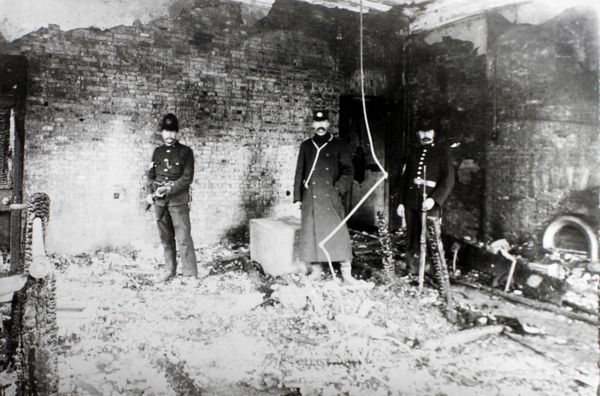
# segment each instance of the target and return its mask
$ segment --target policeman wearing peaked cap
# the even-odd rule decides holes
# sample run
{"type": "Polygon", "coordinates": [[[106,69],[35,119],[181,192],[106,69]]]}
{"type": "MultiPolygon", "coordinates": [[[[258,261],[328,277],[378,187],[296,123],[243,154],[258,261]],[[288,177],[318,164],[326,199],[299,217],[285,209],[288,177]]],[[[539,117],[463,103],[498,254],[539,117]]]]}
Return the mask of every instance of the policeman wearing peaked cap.
{"type": "MultiPolygon", "coordinates": [[[[320,278],[323,262],[328,262],[328,257],[318,245],[344,220],[345,212],[341,197],[349,190],[352,183],[354,171],[350,153],[346,143],[329,132],[329,112],[325,109],[315,109],[312,113],[312,127],[315,135],[301,143],[298,156],[294,182],[294,203],[298,203],[301,209],[300,258],[312,272],[309,276],[315,280],[320,278]]],[[[351,284],[356,282],[351,273],[352,248],[348,229],[345,223],[324,246],[329,253],[332,262],[340,262],[342,277],[346,284],[351,284]]]]}

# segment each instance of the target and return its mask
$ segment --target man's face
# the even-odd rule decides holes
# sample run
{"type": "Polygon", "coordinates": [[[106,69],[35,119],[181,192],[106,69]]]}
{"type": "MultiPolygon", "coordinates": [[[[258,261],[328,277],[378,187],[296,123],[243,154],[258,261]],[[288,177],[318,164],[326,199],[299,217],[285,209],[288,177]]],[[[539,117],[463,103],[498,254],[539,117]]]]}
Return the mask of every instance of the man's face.
{"type": "Polygon", "coordinates": [[[174,131],[166,130],[162,130],[161,133],[164,142],[168,145],[173,145],[177,140],[178,136],[178,132],[174,131]]]}
{"type": "Polygon", "coordinates": [[[329,126],[329,122],[328,120],[324,120],[322,121],[313,121],[313,130],[314,128],[316,134],[320,136],[324,135],[327,131],[329,126]]]}
{"type": "Polygon", "coordinates": [[[432,130],[422,131],[418,131],[418,136],[419,140],[422,145],[428,145],[433,143],[434,139],[435,132],[432,128],[432,130]]]}

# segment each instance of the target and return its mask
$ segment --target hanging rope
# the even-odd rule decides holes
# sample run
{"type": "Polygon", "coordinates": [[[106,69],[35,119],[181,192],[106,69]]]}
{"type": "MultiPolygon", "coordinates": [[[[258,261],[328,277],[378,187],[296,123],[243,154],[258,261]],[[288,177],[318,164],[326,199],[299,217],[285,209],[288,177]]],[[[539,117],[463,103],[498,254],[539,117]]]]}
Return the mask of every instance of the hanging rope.
{"type": "Polygon", "coordinates": [[[361,0],[360,3],[360,23],[359,27],[360,41],[360,77],[361,95],[364,119],[371,150],[372,157],[382,173],[382,176],[371,188],[340,223],[337,227],[332,230],[330,234],[321,241],[318,245],[323,251],[327,258],[329,267],[333,277],[335,278],[331,257],[325,246],[325,245],[346,223],[383,181],[388,178],[388,174],[383,167],[375,154],[373,142],[368,120],[366,106],[364,87],[363,43],[364,39],[363,34],[363,1],[361,0]]]}

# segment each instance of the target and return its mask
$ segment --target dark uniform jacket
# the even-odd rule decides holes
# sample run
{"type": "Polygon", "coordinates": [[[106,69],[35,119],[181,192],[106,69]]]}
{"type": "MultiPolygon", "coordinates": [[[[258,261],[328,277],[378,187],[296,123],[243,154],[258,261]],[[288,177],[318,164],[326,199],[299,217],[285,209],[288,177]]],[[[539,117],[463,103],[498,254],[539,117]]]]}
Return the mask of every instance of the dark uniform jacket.
{"type": "MultiPolygon", "coordinates": [[[[322,137],[316,135],[312,138],[304,141],[300,147],[295,174],[294,187],[294,202],[302,201],[301,218],[300,259],[306,262],[323,262],[328,261],[326,256],[318,244],[326,238],[341,222],[345,216],[345,212],[341,197],[351,188],[354,172],[350,154],[346,142],[327,133],[322,137]],[[310,176],[318,151],[315,144],[321,148],[314,170],[310,176]]],[[[332,261],[347,261],[352,259],[352,248],[347,226],[344,224],[324,246],[330,255],[332,261]]]]}
{"type": "Polygon", "coordinates": [[[435,203],[434,209],[440,209],[450,194],[455,183],[455,179],[452,159],[446,147],[433,143],[429,145],[420,145],[411,148],[406,163],[406,167],[402,175],[401,182],[402,189],[401,202],[408,209],[417,210],[421,210],[423,199],[423,184],[416,184],[414,179],[421,180],[426,176],[427,183],[426,187],[427,197],[434,199],[435,203]],[[426,173],[424,176],[424,169],[426,173]]]}
{"type": "Polygon", "coordinates": [[[171,146],[163,145],[156,148],[153,153],[152,162],[148,171],[147,184],[147,190],[154,193],[158,187],[168,184],[171,188],[164,198],[157,198],[156,205],[160,206],[168,203],[171,206],[176,206],[188,204],[190,200],[190,186],[193,180],[194,174],[194,156],[191,148],[178,142],[171,146]]]}

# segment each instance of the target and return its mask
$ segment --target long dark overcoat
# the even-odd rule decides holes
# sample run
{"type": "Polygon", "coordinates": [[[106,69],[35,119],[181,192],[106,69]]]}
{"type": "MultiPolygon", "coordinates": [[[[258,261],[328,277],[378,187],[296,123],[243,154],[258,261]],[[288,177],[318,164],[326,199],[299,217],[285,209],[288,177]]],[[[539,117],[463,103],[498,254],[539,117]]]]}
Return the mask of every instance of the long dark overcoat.
{"type": "MultiPolygon", "coordinates": [[[[317,156],[317,150],[313,138],[305,140],[300,147],[297,163],[294,186],[294,202],[302,201],[301,215],[300,259],[306,262],[327,262],[327,257],[318,244],[326,238],[342,221],[345,215],[342,197],[351,187],[354,171],[349,150],[346,143],[336,137],[326,134],[331,140],[319,146],[322,147],[312,174],[307,182],[310,173],[317,156]]],[[[324,246],[327,250],[332,262],[352,260],[352,247],[348,229],[345,223],[324,246]]]]}

